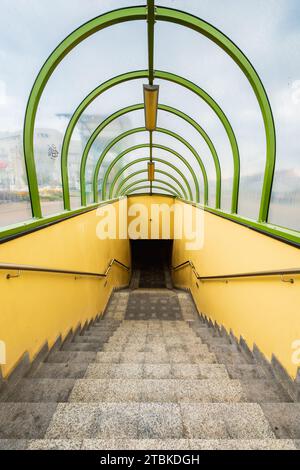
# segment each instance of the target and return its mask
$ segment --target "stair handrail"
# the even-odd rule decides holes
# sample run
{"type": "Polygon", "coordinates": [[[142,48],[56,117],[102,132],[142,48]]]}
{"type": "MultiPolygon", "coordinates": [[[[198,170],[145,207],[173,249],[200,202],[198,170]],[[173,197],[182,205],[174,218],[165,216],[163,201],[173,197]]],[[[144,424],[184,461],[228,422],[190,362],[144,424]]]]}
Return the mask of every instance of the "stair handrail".
{"type": "Polygon", "coordinates": [[[191,260],[184,261],[186,262],[181,263],[176,266],[171,266],[171,270],[174,271],[181,269],[187,266],[190,266],[197,280],[204,282],[205,281],[224,280],[226,281],[230,279],[244,278],[259,277],[281,276],[283,282],[294,283],[294,279],[285,280],[282,276],[295,275],[300,275],[300,268],[296,268],[277,270],[261,271],[240,273],[226,274],[222,275],[204,276],[200,276],[191,260]]]}
{"type": "Polygon", "coordinates": [[[9,279],[13,277],[18,277],[22,271],[39,272],[59,274],[73,275],[81,277],[88,277],[103,278],[107,277],[113,265],[116,264],[120,266],[130,272],[130,267],[126,265],[117,259],[113,257],[110,261],[104,273],[100,273],[84,271],[69,270],[36,266],[19,264],[5,263],[0,263],[0,270],[14,271],[18,271],[19,274],[15,275],[7,274],[6,278],[9,279]]]}

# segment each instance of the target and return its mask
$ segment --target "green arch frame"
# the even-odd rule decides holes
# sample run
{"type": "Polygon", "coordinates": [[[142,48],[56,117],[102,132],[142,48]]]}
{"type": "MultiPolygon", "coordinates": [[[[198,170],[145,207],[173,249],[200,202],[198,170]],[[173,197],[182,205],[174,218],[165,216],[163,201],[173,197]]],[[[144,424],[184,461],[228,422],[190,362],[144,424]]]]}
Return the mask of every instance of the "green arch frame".
{"type": "MultiPolygon", "coordinates": [[[[161,186],[156,185],[152,185],[152,189],[157,189],[165,191],[169,191],[169,196],[170,194],[176,197],[178,197],[178,195],[177,193],[173,191],[168,189],[161,186]]],[[[126,196],[131,194],[138,190],[145,189],[150,189],[149,185],[144,185],[140,187],[133,187],[133,189],[131,189],[129,193],[125,194],[124,193],[124,197],[126,195],[126,196]]],[[[120,196],[121,198],[121,195],[120,196]]]]}
{"type": "MultiPolygon", "coordinates": [[[[187,200],[188,200],[187,194],[183,186],[180,182],[175,176],[171,175],[165,171],[159,169],[155,169],[155,173],[159,173],[162,174],[166,176],[175,182],[179,187],[182,193],[181,192],[181,197],[182,197],[187,200]]],[[[149,171],[146,169],[142,169],[144,170],[139,170],[133,173],[123,180],[122,183],[126,182],[133,177],[138,175],[139,174],[147,173],[149,171]]],[[[117,188],[116,193],[116,195],[120,194],[121,189],[122,189],[123,185],[120,187],[122,188],[117,188]]],[[[161,180],[154,178],[153,182],[154,181],[160,182],[159,181],[161,180]]]]}
{"type": "MultiPolygon", "coordinates": [[[[109,199],[112,199],[114,194],[114,188],[117,181],[120,177],[126,170],[132,166],[142,162],[149,162],[149,157],[143,157],[145,158],[140,158],[133,161],[125,165],[118,171],[113,180],[110,186],[109,195],[109,199]]],[[[165,160],[158,158],[152,158],[152,161],[155,162],[161,163],[171,168],[181,177],[185,184],[190,197],[187,196],[187,201],[188,199],[192,202],[193,198],[190,186],[185,176],[176,166],[165,160]]],[[[124,181],[128,180],[131,175],[120,182],[116,190],[117,193],[124,183],[124,181]]],[[[183,192],[186,193],[186,192],[183,187],[183,192]]],[[[154,171],[158,171],[157,169],[154,171]]]]}
{"type": "MultiPolygon", "coordinates": [[[[50,77],[57,66],[70,51],[83,40],[100,30],[112,25],[128,21],[147,19],[147,6],[117,9],[89,21],[75,30],[59,44],[49,57],[39,72],[31,91],[26,110],[24,126],[24,152],[32,207],[33,217],[41,217],[41,211],[34,155],[33,137],[36,114],[41,95],[50,77]]],[[[247,78],[255,94],[261,110],[265,127],[267,150],[265,170],[259,217],[259,222],[265,222],[267,218],[271,193],[276,154],[276,141],[274,121],[269,101],[263,85],[257,73],[249,60],[243,53],[229,38],[216,28],[208,23],[188,13],[158,6],[155,9],[155,17],[156,21],[172,22],[191,29],[205,36],[219,46],[235,61],[247,78]]],[[[64,185],[65,181],[63,179],[63,190],[69,190],[64,185]]],[[[158,78],[157,71],[154,76],[158,78]]]]}
{"type": "MultiPolygon", "coordinates": [[[[232,193],[231,212],[236,214],[238,205],[239,182],[240,176],[240,160],[238,144],[232,127],[227,117],[219,105],[210,95],[197,85],[190,81],[182,77],[172,73],[155,70],[155,77],[163,80],[172,82],[185,88],[196,94],[200,98],[210,107],[220,120],[229,140],[232,151],[233,161],[233,182],[232,193]]],[[[148,70],[143,71],[129,72],[113,78],[95,88],[79,105],[73,114],[67,127],[64,138],[61,155],[61,165],[63,188],[64,203],[65,209],[70,210],[70,203],[68,177],[68,165],[67,167],[68,151],[72,134],[80,117],[89,104],[104,92],[109,89],[117,85],[131,80],[144,78],[148,78],[148,70]]],[[[111,121],[105,120],[98,127],[100,133],[111,121]]],[[[85,167],[89,147],[82,157],[83,163],[80,165],[85,167]]],[[[116,113],[118,118],[121,110],[116,113]]],[[[91,140],[90,144],[94,143],[91,140]]]]}
{"type": "MultiPolygon", "coordinates": [[[[159,168],[155,168],[155,173],[159,173],[164,175],[172,179],[179,187],[185,199],[188,200],[187,192],[186,191],[180,181],[173,175],[159,168]]],[[[116,190],[116,194],[119,194],[120,191],[127,181],[128,181],[132,178],[140,174],[146,173],[149,171],[146,169],[142,169],[136,171],[124,178],[117,188],[116,190]]],[[[112,199],[111,195],[110,197],[109,195],[109,199],[112,199]]]]}
{"type": "MultiPolygon", "coordinates": [[[[153,148],[164,150],[172,154],[182,161],[187,168],[193,179],[196,193],[200,193],[199,183],[196,174],[193,169],[191,165],[176,151],[168,147],[164,146],[160,144],[152,144],[153,148]]],[[[105,176],[103,180],[102,189],[107,183],[110,172],[116,163],[122,158],[129,153],[138,149],[150,147],[150,144],[138,144],[127,149],[122,152],[111,162],[106,171],[105,176]]],[[[98,201],[98,183],[96,180],[96,186],[94,186],[94,196],[98,201]]],[[[152,160],[160,161],[157,158],[152,160]]],[[[149,161],[149,158],[146,159],[149,161]]],[[[135,162],[138,160],[134,160],[135,162]]]]}
{"type": "MultiPolygon", "coordinates": [[[[233,168],[234,166],[231,212],[236,213],[237,211],[240,171],[240,161],[238,145],[233,129],[227,117],[221,108],[211,96],[201,88],[192,82],[172,73],[160,71],[155,71],[155,76],[160,79],[172,82],[184,87],[194,93],[205,102],[214,112],[220,120],[224,128],[230,142],[233,158],[233,168]]],[[[61,165],[64,203],[65,209],[70,210],[70,202],[68,176],[68,168],[67,164],[69,147],[72,135],[76,125],[82,114],[89,104],[104,92],[117,85],[131,80],[144,78],[148,78],[148,70],[131,72],[120,75],[109,80],[98,86],[88,95],[83,100],[79,105],[71,117],[64,136],[61,155],[61,165]]],[[[96,139],[97,135],[114,119],[121,116],[123,109],[115,113],[102,122],[91,136],[91,138],[96,139]]],[[[81,182],[85,181],[83,175],[89,150],[94,140],[90,139],[89,147],[85,147],[81,162],[81,182]]]]}
{"type": "MultiPolygon", "coordinates": [[[[98,178],[101,165],[104,159],[107,154],[112,148],[116,144],[123,139],[129,136],[142,132],[147,132],[146,127],[141,127],[132,129],[121,134],[111,141],[106,147],[103,151],[97,162],[95,167],[93,180],[94,194],[94,201],[97,202],[98,194],[98,178]]],[[[203,176],[204,186],[204,205],[207,205],[208,199],[208,180],[205,167],[202,160],[197,152],[183,137],[176,133],[167,129],[161,128],[156,128],[155,132],[165,134],[172,137],[176,139],[188,148],[190,152],[194,155],[200,167],[203,176]]],[[[106,182],[107,180],[105,175],[103,185],[102,200],[105,200],[106,194],[106,182]]],[[[196,202],[200,202],[200,195],[196,188],[196,202]]],[[[111,168],[110,164],[108,168],[111,168]]]]}
{"type": "MultiPolygon", "coordinates": [[[[175,186],[168,182],[160,179],[155,178],[154,181],[155,182],[166,185],[167,186],[175,193],[176,193],[178,197],[182,199],[184,198],[183,196],[175,186]]],[[[128,185],[124,188],[123,189],[117,197],[120,195],[121,196],[127,193],[128,190],[138,184],[149,182],[148,181],[147,177],[146,179],[141,179],[133,182],[128,185]]]]}
{"type": "MultiPolygon", "coordinates": [[[[82,205],[86,205],[85,174],[87,160],[89,152],[93,144],[99,135],[111,122],[128,113],[144,109],[144,104],[140,103],[123,108],[112,114],[99,124],[93,132],[87,142],[84,149],[81,161],[80,172],[81,196],[81,201],[82,205]]],[[[204,129],[192,118],[183,112],[173,107],[167,105],[159,104],[158,109],[162,111],[168,112],[176,116],[181,118],[191,125],[203,138],[209,147],[214,163],[216,174],[216,198],[215,207],[216,209],[220,208],[221,202],[221,169],[219,157],[212,141],[204,129]]]]}

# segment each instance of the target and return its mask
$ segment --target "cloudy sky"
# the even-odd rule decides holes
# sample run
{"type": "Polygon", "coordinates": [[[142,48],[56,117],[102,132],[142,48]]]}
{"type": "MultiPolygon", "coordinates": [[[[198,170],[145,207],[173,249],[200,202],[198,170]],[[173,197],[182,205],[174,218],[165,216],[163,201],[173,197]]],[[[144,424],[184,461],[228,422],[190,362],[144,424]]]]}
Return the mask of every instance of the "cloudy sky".
{"type": "MultiPolygon", "coordinates": [[[[157,4],[186,10],[213,24],[224,32],[241,48],[251,61],[262,79],[269,95],[275,118],[278,144],[277,170],[294,169],[300,174],[300,80],[299,55],[300,33],[300,1],[295,0],[157,0],[157,4]]],[[[144,2],[129,0],[0,0],[1,9],[0,26],[0,133],[18,131],[22,128],[26,102],[34,79],[45,59],[63,38],[82,23],[106,11],[144,2]]],[[[158,23],[156,27],[155,68],[175,72],[195,82],[211,94],[222,107],[232,124],[240,146],[242,176],[263,173],[265,151],[264,132],[260,112],[253,93],[246,79],[232,60],[210,41],[187,29],[167,23],[158,23]]],[[[103,81],[117,74],[147,67],[146,22],[135,22],[109,28],[89,38],[72,51],[55,72],[49,83],[41,100],[37,118],[37,127],[58,129],[63,132],[67,124],[66,120],[56,118],[58,113],[72,113],[84,96],[103,81]]],[[[220,157],[224,177],[229,181],[232,176],[232,157],[224,129],[214,114],[208,107],[189,92],[166,82],[160,82],[160,102],[174,106],[193,116],[206,130],[214,142],[220,157]]],[[[108,92],[92,104],[87,112],[106,116],[121,107],[142,101],[142,83],[137,81],[122,85],[108,92]]],[[[195,145],[206,164],[210,181],[214,179],[214,169],[208,149],[192,130],[178,119],[161,112],[159,116],[159,125],[179,131],[195,145]]],[[[131,127],[142,125],[142,113],[131,114],[124,125],[131,127]]],[[[187,151],[168,138],[156,135],[157,143],[168,144],[183,153],[187,151]]],[[[141,143],[145,135],[129,138],[126,144],[141,143]]],[[[241,208],[248,195],[241,187],[241,208]]],[[[80,138],[77,131],[73,138],[80,138]]],[[[256,192],[260,193],[259,181],[256,192]]],[[[191,155],[185,156],[192,161],[191,155]]]]}

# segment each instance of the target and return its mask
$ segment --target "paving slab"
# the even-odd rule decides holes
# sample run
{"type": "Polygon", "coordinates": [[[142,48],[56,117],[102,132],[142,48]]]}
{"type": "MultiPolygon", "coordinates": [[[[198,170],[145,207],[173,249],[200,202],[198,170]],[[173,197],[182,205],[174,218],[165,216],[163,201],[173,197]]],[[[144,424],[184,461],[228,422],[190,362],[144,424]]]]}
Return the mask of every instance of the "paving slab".
{"type": "Polygon", "coordinates": [[[194,439],[189,440],[189,445],[191,450],[267,450],[296,450],[295,443],[291,440],[265,439],[247,439],[249,440],[241,439],[240,440],[234,439],[221,439],[217,440],[194,439]]]}
{"type": "Polygon", "coordinates": [[[58,380],[39,378],[26,378],[19,381],[17,385],[8,395],[5,399],[6,402],[37,402],[41,403],[62,402],[66,402],[75,383],[75,379],[56,379],[58,380]]]}
{"type": "Polygon", "coordinates": [[[138,435],[138,439],[159,439],[163,440],[168,439],[182,439],[184,432],[181,415],[180,408],[177,404],[157,404],[141,403],[139,410],[138,435]]]}
{"type": "Polygon", "coordinates": [[[259,439],[270,438],[274,440],[275,436],[260,406],[256,404],[240,403],[209,403],[197,404],[180,404],[185,429],[189,438],[212,439],[259,439]]]}
{"type": "Polygon", "coordinates": [[[1,418],[0,423],[0,439],[18,439],[43,438],[49,424],[58,405],[54,403],[0,403],[0,414],[1,418]]]}
{"type": "Polygon", "coordinates": [[[76,363],[42,363],[36,371],[34,372],[33,377],[38,378],[52,378],[50,379],[69,378],[82,378],[85,374],[89,363],[82,363],[84,364],[76,363]]]}
{"type": "Polygon", "coordinates": [[[269,422],[272,429],[277,438],[282,439],[289,439],[300,440],[300,403],[262,403],[261,406],[264,414],[269,422]]]}

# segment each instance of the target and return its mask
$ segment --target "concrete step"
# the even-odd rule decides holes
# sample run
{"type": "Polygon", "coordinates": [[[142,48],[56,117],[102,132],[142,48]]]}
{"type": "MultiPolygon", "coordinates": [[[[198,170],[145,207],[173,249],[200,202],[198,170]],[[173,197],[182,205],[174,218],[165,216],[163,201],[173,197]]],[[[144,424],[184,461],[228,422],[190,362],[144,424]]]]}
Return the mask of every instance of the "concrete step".
{"type": "Polygon", "coordinates": [[[297,441],[282,439],[218,439],[212,440],[198,439],[119,439],[32,439],[31,440],[5,439],[0,440],[0,450],[81,450],[171,450],[295,450],[299,449],[297,441]]]}
{"type": "Polygon", "coordinates": [[[230,344],[220,344],[208,343],[205,341],[202,342],[207,345],[209,350],[212,352],[222,354],[226,354],[237,353],[241,354],[241,352],[236,345],[230,344]]]}
{"type": "Polygon", "coordinates": [[[88,438],[107,439],[117,438],[122,439],[220,439],[274,439],[275,437],[259,405],[243,403],[192,403],[188,404],[158,403],[66,403],[59,404],[48,428],[45,437],[49,439],[84,439],[88,438]]]}
{"type": "Polygon", "coordinates": [[[103,344],[103,351],[110,352],[141,352],[157,354],[180,353],[205,354],[209,353],[208,347],[206,345],[202,344],[181,345],[171,346],[155,344],[141,344],[137,343],[134,343],[122,345],[107,343],[103,344]]]}
{"type": "Polygon", "coordinates": [[[61,402],[66,402],[75,384],[75,379],[59,379],[55,380],[47,378],[25,378],[18,382],[17,386],[5,397],[4,401],[9,402],[21,403],[24,402],[38,402],[42,403],[61,402]]]}
{"type": "Polygon", "coordinates": [[[203,342],[200,337],[197,337],[196,335],[184,332],[185,333],[169,332],[154,332],[150,332],[146,331],[142,333],[140,332],[125,332],[121,329],[110,337],[110,341],[119,342],[125,343],[126,342],[137,338],[142,341],[146,341],[169,342],[178,342],[183,344],[192,342],[202,344],[203,342]]]}
{"type": "Polygon", "coordinates": [[[134,402],[161,403],[165,402],[174,403],[187,402],[196,403],[201,402],[205,403],[216,402],[220,402],[224,403],[246,401],[239,381],[224,379],[220,379],[215,380],[167,379],[100,379],[96,380],[90,379],[78,379],[75,384],[69,397],[69,402],[115,402],[119,403],[123,402],[127,403],[134,402]]]}
{"type": "Polygon", "coordinates": [[[232,344],[227,338],[223,337],[211,337],[209,333],[207,336],[201,335],[203,337],[201,337],[198,335],[195,336],[202,340],[202,342],[203,342],[208,345],[216,345],[225,346],[232,345],[232,344]]]}
{"type": "Polygon", "coordinates": [[[54,413],[55,413],[57,407],[57,403],[0,403],[0,439],[36,439],[43,438],[54,413]]]}
{"type": "Polygon", "coordinates": [[[217,362],[222,363],[226,365],[233,365],[250,364],[254,364],[254,360],[252,360],[241,353],[237,353],[233,351],[228,351],[225,353],[214,353],[217,359],[217,362]]]}
{"type": "Polygon", "coordinates": [[[77,343],[95,343],[102,344],[109,341],[110,335],[93,336],[91,335],[85,335],[83,336],[77,336],[73,338],[72,342],[77,343]]]}
{"type": "Polygon", "coordinates": [[[113,335],[116,330],[104,330],[100,328],[94,327],[93,327],[88,330],[85,331],[84,335],[81,336],[84,337],[90,336],[94,337],[107,338],[113,337],[113,335]]]}
{"type": "Polygon", "coordinates": [[[41,363],[37,370],[34,370],[34,372],[27,375],[27,377],[56,379],[66,378],[83,378],[85,374],[88,367],[88,363],[52,363],[41,363]]]}
{"type": "Polygon", "coordinates": [[[207,337],[208,338],[219,338],[221,337],[219,333],[215,329],[204,326],[198,327],[200,326],[191,326],[192,330],[200,337],[203,338],[207,337]]]}
{"type": "Polygon", "coordinates": [[[117,378],[137,379],[141,378],[152,379],[219,379],[229,379],[225,366],[217,364],[187,364],[174,363],[170,364],[132,363],[121,363],[115,364],[99,363],[97,364],[91,364],[88,366],[84,377],[90,379],[117,378]]]}
{"type": "Polygon", "coordinates": [[[71,363],[69,362],[82,364],[85,363],[90,363],[95,361],[97,353],[96,352],[72,351],[63,351],[59,350],[61,351],[54,351],[49,354],[46,360],[46,362],[57,363],[71,363]]]}
{"type": "Polygon", "coordinates": [[[97,342],[86,342],[82,343],[82,342],[78,343],[70,342],[71,343],[67,343],[62,346],[61,351],[69,351],[92,352],[96,352],[100,351],[105,343],[97,342]]]}
{"type": "Polygon", "coordinates": [[[227,364],[226,368],[231,379],[257,379],[269,377],[267,373],[261,366],[253,364],[227,364]]]}
{"type": "Polygon", "coordinates": [[[163,363],[188,363],[197,364],[201,363],[206,364],[213,364],[217,363],[216,356],[212,353],[199,354],[183,353],[165,353],[131,352],[101,352],[97,353],[96,362],[113,363],[154,363],[158,364],[163,363]]]}
{"type": "Polygon", "coordinates": [[[254,402],[259,403],[272,403],[289,402],[292,400],[289,396],[280,385],[273,380],[267,379],[244,379],[246,378],[240,380],[242,387],[243,392],[246,397],[246,401],[254,402]]]}
{"type": "Polygon", "coordinates": [[[293,439],[300,440],[300,403],[262,403],[261,407],[265,415],[270,423],[272,429],[277,438],[282,439],[293,439]]]}

